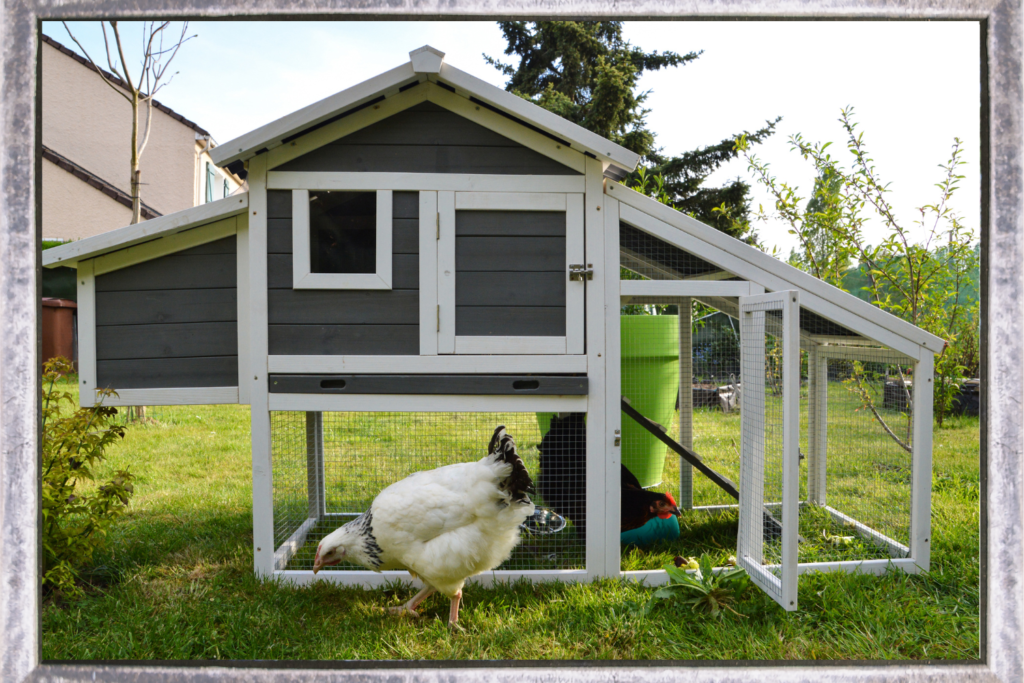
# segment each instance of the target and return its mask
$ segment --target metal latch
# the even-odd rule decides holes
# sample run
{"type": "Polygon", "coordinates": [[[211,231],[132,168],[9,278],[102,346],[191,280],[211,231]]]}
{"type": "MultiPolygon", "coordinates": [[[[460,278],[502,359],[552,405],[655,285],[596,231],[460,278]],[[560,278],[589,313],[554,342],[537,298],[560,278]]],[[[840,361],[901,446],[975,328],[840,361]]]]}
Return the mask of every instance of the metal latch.
{"type": "Polygon", "coordinates": [[[593,280],[593,264],[588,263],[585,267],[583,264],[573,264],[569,265],[569,277],[570,281],[574,281],[593,280]]]}
{"type": "Polygon", "coordinates": [[[621,431],[617,428],[614,432],[614,441],[613,446],[621,446],[621,431]]]}

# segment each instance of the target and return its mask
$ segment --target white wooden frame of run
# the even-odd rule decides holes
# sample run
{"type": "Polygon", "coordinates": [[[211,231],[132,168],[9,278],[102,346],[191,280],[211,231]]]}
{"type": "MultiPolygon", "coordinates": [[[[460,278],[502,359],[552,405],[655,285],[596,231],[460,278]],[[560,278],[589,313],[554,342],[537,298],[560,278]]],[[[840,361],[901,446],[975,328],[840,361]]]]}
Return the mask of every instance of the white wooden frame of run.
{"type": "Polygon", "coordinates": [[[741,475],[739,485],[739,523],[737,545],[737,564],[746,570],[752,581],[789,612],[797,609],[798,515],[800,350],[799,345],[799,293],[796,289],[740,298],[742,367],[764,367],[766,341],[765,311],[752,310],[757,306],[766,306],[782,312],[783,419],[781,516],[782,532],[779,565],[781,575],[777,576],[766,568],[763,550],[764,516],[764,462],[761,454],[764,448],[765,376],[760,372],[744,377],[741,413],[741,475]],[[757,331],[753,334],[742,334],[750,328],[749,318],[757,331]]]}
{"type": "MultiPolygon", "coordinates": [[[[837,571],[883,574],[895,568],[913,574],[928,568],[930,531],[931,434],[932,404],[924,392],[931,387],[933,360],[931,352],[923,351],[919,357],[906,355],[917,363],[915,375],[923,378],[919,388],[915,382],[915,403],[921,407],[915,413],[914,436],[912,510],[910,556],[883,560],[853,560],[796,564],[796,574],[818,571],[837,571]]],[[[619,250],[609,248],[605,254],[604,284],[610,293],[619,288],[620,302],[627,302],[631,297],[652,296],[727,296],[755,295],[765,292],[761,281],[746,282],[693,280],[619,281],[619,250]],[[709,286],[723,288],[708,291],[709,286]]],[[[617,398],[621,395],[620,307],[607,306],[605,310],[606,368],[606,417],[608,431],[615,437],[621,434],[621,409],[617,398]]],[[[681,248],[690,249],[693,245],[684,232],[651,216],[638,220],[637,212],[626,206],[627,216],[622,215],[617,197],[609,193],[604,196],[604,240],[606,244],[618,244],[620,220],[681,248]]],[[[606,527],[615,529],[618,523],[619,483],[615,474],[621,461],[621,445],[609,445],[607,462],[606,527]]],[[[609,575],[619,575],[651,585],[667,583],[667,574],[662,570],[620,571],[620,555],[617,534],[607,540],[606,559],[609,575]]],[[[712,505],[693,508],[712,514],[728,509],[735,509],[738,505],[712,505]]],[[[626,189],[609,180],[606,186],[626,189]]],[[[629,189],[634,201],[643,197],[629,189]]],[[[885,351],[889,358],[897,351],[885,351]]],[[[703,257],[712,257],[717,254],[708,252],[703,257]]],[[[815,345],[815,350],[831,348],[815,345]]],[[[864,348],[857,348],[857,354],[864,353],[864,348]]],[[[681,334],[681,345],[686,336],[681,334]]],[[[591,421],[596,411],[591,411],[591,421]]]]}
{"type": "MultiPolygon", "coordinates": [[[[375,219],[376,233],[375,256],[375,273],[313,273],[311,265],[311,226],[309,189],[293,189],[292,195],[293,229],[293,289],[361,289],[390,290],[392,286],[392,245],[393,195],[391,190],[379,190],[375,191],[376,205],[375,219]]],[[[347,191],[344,189],[328,191],[347,191]]]]}

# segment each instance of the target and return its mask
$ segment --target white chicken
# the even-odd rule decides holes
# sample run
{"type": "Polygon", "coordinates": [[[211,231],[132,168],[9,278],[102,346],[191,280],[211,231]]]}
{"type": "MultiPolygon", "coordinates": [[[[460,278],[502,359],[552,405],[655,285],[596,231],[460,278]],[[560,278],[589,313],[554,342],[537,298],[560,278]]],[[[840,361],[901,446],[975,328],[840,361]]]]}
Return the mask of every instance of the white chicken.
{"type": "Polygon", "coordinates": [[[425,584],[425,588],[403,605],[391,608],[393,614],[419,616],[415,610],[421,602],[436,591],[450,597],[449,625],[457,625],[462,589],[468,577],[493,569],[507,559],[520,539],[519,526],[534,513],[534,505],[528,495],[532,490],[531,478],[517,453],[514,438],[499,425],[491,438],[487,456],[476,462],[455,464],[413,474],[385,488],[362,515],[326,536],[318,546],[313,571],[344,561],[354,562],[375,571],[406,569],[425,584]]]}

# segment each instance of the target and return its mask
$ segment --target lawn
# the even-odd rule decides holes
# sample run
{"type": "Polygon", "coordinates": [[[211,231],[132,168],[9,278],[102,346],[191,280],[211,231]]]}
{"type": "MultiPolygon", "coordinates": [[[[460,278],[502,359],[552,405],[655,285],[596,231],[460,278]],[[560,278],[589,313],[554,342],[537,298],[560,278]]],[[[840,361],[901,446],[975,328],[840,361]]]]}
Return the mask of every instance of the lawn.
{"type": "MultiPolygon", "coordinates": [[[[660,659],[977,659],[979,643],[979,421],[975,418],[956,418],[934,432],[932,571],[916,576],[894,573],[880,577],[837,573],[804,575],[799,580],[800,611],[788,614],[758,590],[752,590],[723,622],[664,603],[645,614],[651,588],[613,579],[582,585],[520,583],[487,589],[469,584],[460,618],[464,631],[451,633],[446,626],[447,601],[434,596],[422,606],[422,620],[395,619],[385,609],[411,596],[410,586],[395,585],[378,591],[339,587],[322,582],[301,589],[252,577],[251,480],[248,408],[243,406],[158,407],[154,424],[130,425],[126,439],[110,452],[109,469],[129,466],[138,478],[129,512],[113,527],[106,546],[86,575],[86,596],[78,601],[46,596],[42,615],[43,657],[48,660],[111,659],[335,659],[660,659]]],[[[694,420],[695,448],[732,478],[739,416],[699,410],[694,420]]],[[[735,513],[712,517],[693,511],[681,519],[686,554],[711,553],[718,561],[735,552],[735,513]]],[[[665,544],[646,550],[626,550],[623,569],[658,567],[683,546],[665,544]]],[[[697,504],[727,502],[697,480],[694,495],[697,504]]],[[[902,475],[898,468],[872,466],[871,481],[889,481],[902,475]]],[[[678,465],[672,457],[666,467],[665,488],[678,486],[678,465]]],[[[801,558],[831,550],[809,538],[801,558]]],[[[517,437],[532,458],[537,435],[517,437]]],[[[868,477],[863,469],[849,476],[868,477]]]]}

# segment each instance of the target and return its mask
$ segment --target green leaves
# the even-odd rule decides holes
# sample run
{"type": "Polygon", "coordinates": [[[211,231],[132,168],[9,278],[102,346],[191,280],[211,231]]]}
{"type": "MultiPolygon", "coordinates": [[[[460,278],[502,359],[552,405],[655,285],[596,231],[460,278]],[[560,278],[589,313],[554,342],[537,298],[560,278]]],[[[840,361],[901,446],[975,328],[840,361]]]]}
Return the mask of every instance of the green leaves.
{"type": "Polygon", "coordinates": [[[669,578],[668,584],[660,588],[653,593],[647,607],[648,612],[661,600],[669,601],[689,608],[695,612],[708,614],[714,618],[722,618],[727,611],[741,617],[733,608],[734,604],[743,597],[750,585],[749,578],[743,569],[736,567],[721,570],[716,575],[709,555],[703,554],[698,562],[699,568],[689,572],[673,563],[666,563],[663,567],[669,578]]]}
{"type": "MultiPolygon", "coordinates": [[[[56,358],[44,364],[42,401],[43,437],[42,446],[43,585],[69,596],[80,595],[82,591],[76,582],[79,568],[91,561],[94,550],[101,545],[111,522],[125,510],[133,492],[133,475],[126,470],[118,471],[109,482],[96,485],[94,470],[104,459],[104,449],[124,436],[124,428],[109,423],[117,410],[100,405],[90,408],[77,408],[71,394],[59,388],[75,370],[65,358],[56,358]]],[[[100,392],[101,398],[112,393],[100,392]]]]}

